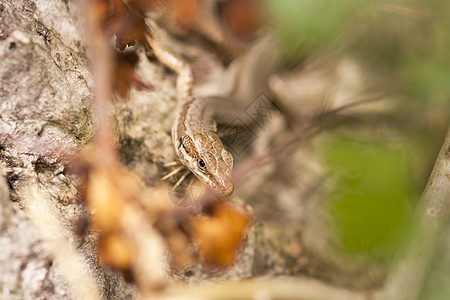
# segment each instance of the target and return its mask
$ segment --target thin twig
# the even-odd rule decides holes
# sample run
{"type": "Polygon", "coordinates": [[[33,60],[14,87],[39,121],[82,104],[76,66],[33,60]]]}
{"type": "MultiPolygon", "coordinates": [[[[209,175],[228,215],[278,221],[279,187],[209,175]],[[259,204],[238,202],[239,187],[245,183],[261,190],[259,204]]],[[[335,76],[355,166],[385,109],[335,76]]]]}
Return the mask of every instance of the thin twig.
{"type": "MultiPolygon", "coordinates": [[[[307,278],[255,278],[250,280],[213,286],[202,286],[196,287],[179,285],[170,290],[165,293],[151,299],[178,299],[182,300],[193,299],[199,300],[208,299],[222,300],[229,299],[287,299],[298,300],[313,299],[354,300],[361,300],[372,299],[374,292],[370,291],[354,291],[341,287],[334,286],[315,279],[307,278]]],[[[147,297],[142,297],[138,300],[145,300],[150,299],[147,297]]]]}
{"type": "Polygon", "coordinates": [[[113,56],[111,47],[109,44],[107,35],[103,32],[101,24],[101,16],[98,15],[98,1],[81,0],[80,4],[86,24],[85,31],[89,52],[89,56],[93,71],[95,95],[94,101],[96,117],[95,138],[95,143],[99,156],[99,162],[109,164],[116,156],[113,144],[111,125],[109,118],[110,105],[113,97],[112,79],[113,73],[113,56]]]}

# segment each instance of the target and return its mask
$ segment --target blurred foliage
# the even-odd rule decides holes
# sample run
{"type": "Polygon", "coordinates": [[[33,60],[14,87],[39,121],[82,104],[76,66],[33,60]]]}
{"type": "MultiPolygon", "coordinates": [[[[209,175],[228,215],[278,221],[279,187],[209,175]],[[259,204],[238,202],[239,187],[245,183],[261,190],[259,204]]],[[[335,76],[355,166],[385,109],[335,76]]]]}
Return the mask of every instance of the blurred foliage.
{"type": "Polygon", "coordinates": [[[268,9],[274,20],[279,38],[283,46],[286,59],[294,61],[299,58],[302,58],[309,53],[328,44],[344,32],[350,21],[349,16],[353,14],[357,9],[360,10],[366,7],[371,2],[359,0],[325,1],[321,0],[317,1],[277,0],[268,1],[268,9]]]}
{"type": "Polygon", "coordinates": [[[411,165],[412,154],[406,145],[379,140],[371,141],[361,141],[353,138],[343,137],[336,137],[328,141],[324,149],[325,162],[330,169],[335,180],[335,188],[328,198],[329,211],[334,222],[333,227],[340,239],[340,243],[346,250],[367,254],[374,259],[382,259],[390,256],[398,245],[403,240],[409,224],[412,210],[413,199],[416,199],[421,187],[415,186],[411,165]]]}
{"type": "Polygon", "coordinates": [[[384,0],[365,1],[361,0],[347,0],[337,1],[273,0],[268,2],[267,8],[274,22],[278,37],[283,47],[286,61],[291,64],[299,63],[309,55],[319,51],[344,51],[364,58],[365,63],[372,62],[372,67],[381,71],[394,80],[395,84],[403,87],[402,93],[415,100],[447,102],[450,91],[448,80],[450,73],[450,57],[448,53],[450,46],[450,2],[441,0],[421,1],[399,1],[395,3],[384,0]]]}
{"type": "MultiPolygon", "coordinates": [[[[310,56],[319,54],[326,58],[351,56],[359,61],[366,71],[384,80],[373,84],[372,88],[393,92],[395,98],[404,100],[399,107],[405,108],[394,113],[397,123],[392,133],[405,142],[401,145],[389,140],[393,137],[388,132],[385,139],[372,137],[369,129],[363,142],[355,138],[333,137],[328,141],[323,153],[328,170],[334,171],[335,187],[328,199],[329,211],[334,222],[338,245],[354,253],[365,253],[376,259],[385,259],[392,256],[393,252],[407,232],[412,210],[422,191],[447,128],[450,115],[449,103],[450,93],[450,2],[439,0],[423,1],[347,0],[339,1],[273,0],[267,2],[267,10],[271,16],[284,52],[285,61],[291,65],[300,64],[310,56]]],[[[379,119],[375,122],[387,122],[387,115],[385,121],[379,119]]]]}

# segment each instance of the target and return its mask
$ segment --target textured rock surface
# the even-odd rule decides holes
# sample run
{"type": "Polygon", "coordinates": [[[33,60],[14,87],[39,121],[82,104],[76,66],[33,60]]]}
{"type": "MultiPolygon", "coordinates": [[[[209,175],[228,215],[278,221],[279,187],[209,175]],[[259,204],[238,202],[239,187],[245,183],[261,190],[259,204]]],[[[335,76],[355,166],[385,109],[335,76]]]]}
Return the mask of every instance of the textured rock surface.
{"type": "Polygon", "coordinates": [[[69,289],[59,270],[52,264],[52,260],[48,257],[43,249],[33,224],[30,223],[23,211],[12,205],[9,200],[8,187],[4,178],[1,178],[0,188],[1,192],[0,198],[2,213],[0,221],[4,224],[0,231],[0,266],[2,266],[2,273],[0,277],[0,299],[36,299],[40,298],[53,299],[70,299],[71,297],[69,289]]]}
{"type": "MultiPolygon", "coordinates": [[[[29,218],[23,191],[36,181],[55,210],[62,228],[54,229],[63,232],[74,248],[79,249],[85,265],[89,265],[104,298],[113,299],[128,299],[134,292],[132,287],[127,287],[119,275],[103,269],[96,264],[93,236],[82,239],[73,234],[75,225],[81,216],[86,215],[86,207],[80,202],[76,186],[76,178],[67,171],[67,166],[62,159],[80,150],[92,136],[93,128],[91,108],[91,78],[81,46],[80,35],[73,23],[66,1],[0,1],[0,152],[2,170],[0,202],[0,264],[2,271],[0,278],[0,299],[73,299],[73,287],[69,287],[58,267],[45,249],[35,224],[29,218]],[[7,186],[4,176],[9,180],[7,186]]],[[[51,216],[42,216],[43,223],[51,216]]]]}

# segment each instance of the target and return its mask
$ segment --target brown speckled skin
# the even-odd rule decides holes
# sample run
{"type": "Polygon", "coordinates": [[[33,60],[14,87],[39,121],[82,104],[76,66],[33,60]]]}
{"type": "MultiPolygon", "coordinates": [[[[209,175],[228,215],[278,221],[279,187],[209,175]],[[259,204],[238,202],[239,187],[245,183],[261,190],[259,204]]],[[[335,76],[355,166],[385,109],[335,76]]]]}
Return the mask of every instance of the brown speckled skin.
{"type": "Polygon", "coordinates": [[[211,189],[223,196],[230,195],[233,191],[233,184],[231,180],[232,175],[233,161],[232,155],[226,150],[214,131],[209,131],[205,132],[198,132],[192,135],[183,135],[177,144],[176,151],[182,163],[187,167],[203,182],[211,189]],[[198,166],[201,159],[205,165],[204,169],[198,166]]]}
{"type": "Polygon", "coordinates": [[[173,70],[178,73],[177,84],[178,102],[175,121],[172,127],[172,140],[174,144],[176,152],[180,160],[193,174],[214,191],[223,196],[230,195],[233,191],[232,175],[233,161],[231,153],[226,150],[216,133],[216,123],[213,118],[213,114],[214,106],[210,106],[207,99],[191,97],[191,91],[194,84],[194,78],[192,70],[190,66],[177,56],[160,45],[155,34],[149,26],[146,37],[147,41],[153,52],[160,61],[173,70]]]}

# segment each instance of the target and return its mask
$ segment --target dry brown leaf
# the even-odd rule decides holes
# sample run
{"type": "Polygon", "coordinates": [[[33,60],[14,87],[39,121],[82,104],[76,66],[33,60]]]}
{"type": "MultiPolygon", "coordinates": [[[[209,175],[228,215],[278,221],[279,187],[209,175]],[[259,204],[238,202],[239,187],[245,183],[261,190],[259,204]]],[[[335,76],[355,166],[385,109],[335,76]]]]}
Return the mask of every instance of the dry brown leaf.
{"type": "Polygon", "coordinates": [[[258,29],[262,26],[263,22],[261,3],[260,1],[252,0],[228,0],[219,5],[220,16],[227,29],[231,31],[236,36],[241,39],[248,40],[254,37],[258,29]]]}
{"type": "Polygon", "coordinates": [[[126,3],[128,3],[128,5],[133,7],[143,13],[154,10],[160,3],[163,0],[130,0],[126,3]]]}
{"type": "Polygon", "coordinates": [[[92,225],[99,233],[99,239],[98,243],[100,260],[104,263],[115,268],[125,271],[130,268],[132,257],[132,246],[130,246],[126,236],[123,235],[123,226],[126,226],[123,216],[123,212],[136,201],[139,189],[134,177],[125,171],[118,161],[107,154],[101,155],[101,151],[97,150],[84,154],[83,162],[86,166],[82,169],[86,170],[85,179],[85,194],[86,202],[92,213],[92,225]]]}
{"type": "Polygon", "coordinates": [[[196,19],[199,6],[199,0],[170,0],[170,8],[172,12],[175,19],[182,24],[186,26],[192,27],[196,19]]]}
{"type": "Polygon", "coordinates": [[[121,178],[116,178],[115,173],[118,171],[111,167],[94,165],[90,169],[88,177],[86,196],[87,204],[94,213],[93,222],[94,226],[101,231],[106,232],[114,231],[118,227],[121,213],[125,202],[124,197],[125,196],[118,181],[121,178]]]}
{"type": "Polygon", "coordinates": [[[203,260],[205,264],[215,266],[220,266],[224,267],[232,264],[236,261],[239,248],[245,238],[251,223],[251,216],[242,208],[223,201],[212,204],[210,215],[204,215],[193,218],[190,223],[192,229],[191,234],[195,243],[197,244],[203,260]]]}
{"type": "Polygon", "coordinates": [[[116,233],[112,233],[100,237],[98,245],[98,249],[100,260],[103,264],[107,265],[112,266],[117,269],[126,270],[130,268],[132,260],[132,249],[128,242],[126,238],[116,233]]]}
{"type": "Polygon", "coordinates": [[[144,43],[144,36],[146,28],[144,19],[141,13],[135,8],[124,3],[120,0],[96,0],[95,3],[92,3],[91,18],[96,21],[95,23],[99,24],[107,35],[116,36],[116,47],[122,51],[128,46],[132,46],[137,42],[144,43]]]}
{"type": "Polygon", "coordinates": [[[115,65],[116,69],[114,73],[113,86],[114,90],[123,98],[127,98],[131,86],[134,86],[139,89],[152,89],[154,87],[142,81],[136,73],[135,71],[135,67],[139,60],[139,58],[135,52],[128,52],[126,53],[116,53],[115,59],[116,63],[115,65]]]}
{"type": "MultiPolygon", "coordinates": [[[[142,14],[138,9],[130,5],[124,3],[120,0],[97,0],[93,5],[91,18],[95,20],[94,24],[98,24],[106,35],[116,37],[116,48],[122,51],[129,46],[135,45],[137,42],[143,44],[145,43],[144,35],[146,31],[146,25],[142,14]]],[[[152,87],[141,80],[134,70],[139,58],[133,51],[126,53],[116,53],[111,63],[114,69],[113,74],[113,88],[122,98],[126,98],[129,93],[130,86],[135,86],[141,89],[149,89],[152,87]]]]}

